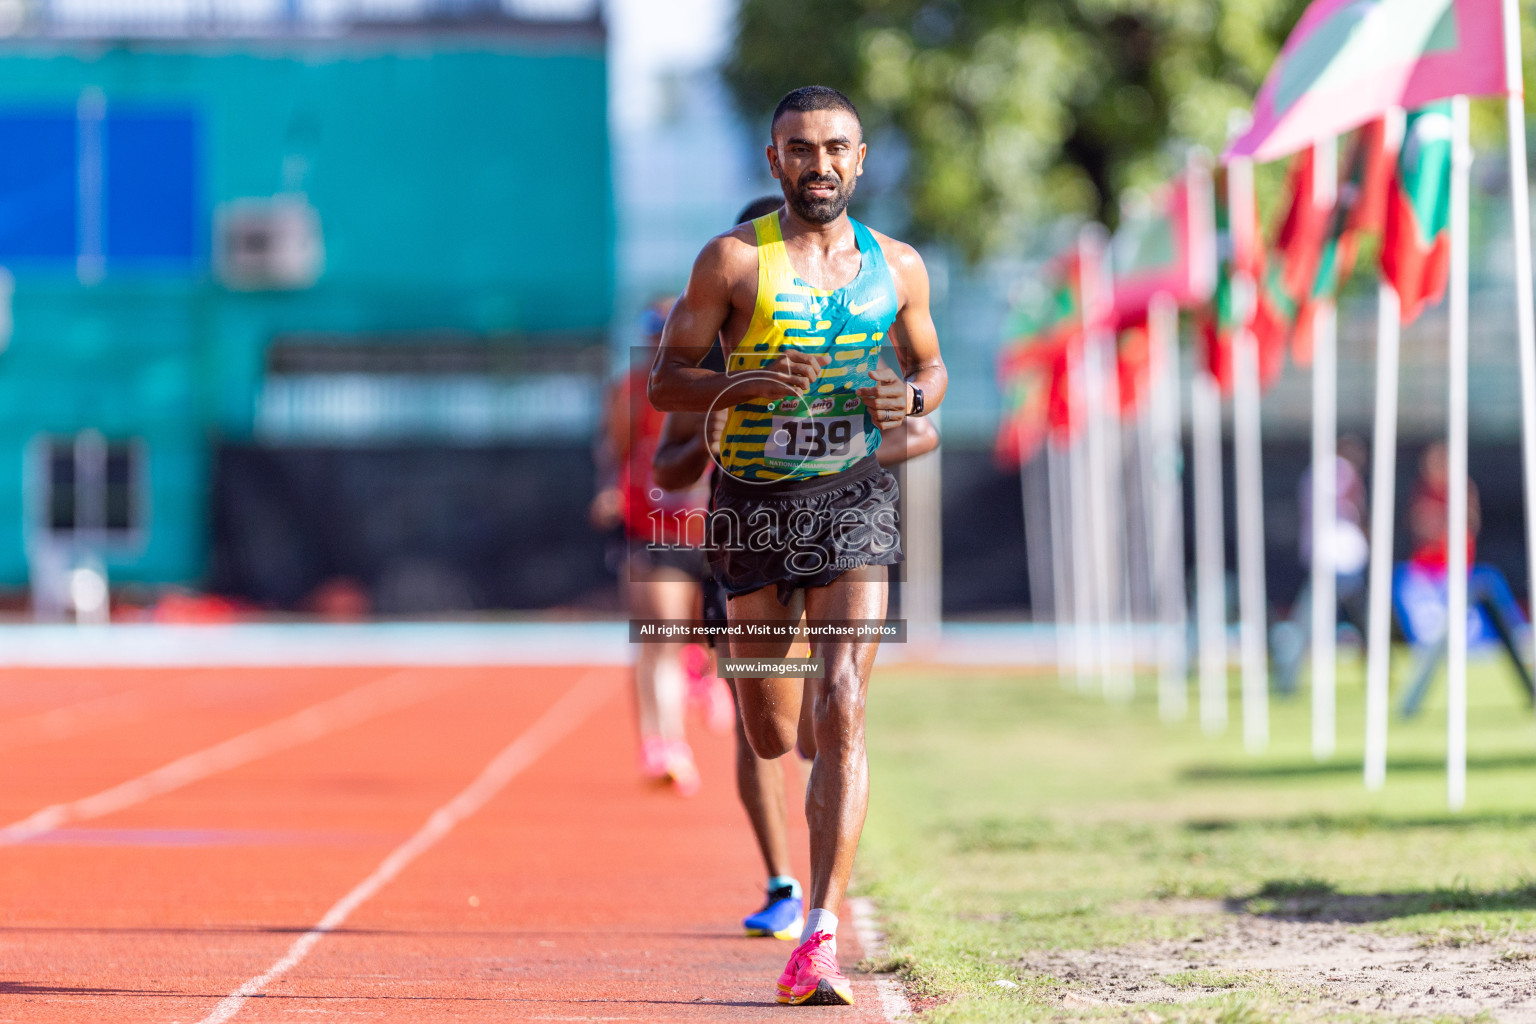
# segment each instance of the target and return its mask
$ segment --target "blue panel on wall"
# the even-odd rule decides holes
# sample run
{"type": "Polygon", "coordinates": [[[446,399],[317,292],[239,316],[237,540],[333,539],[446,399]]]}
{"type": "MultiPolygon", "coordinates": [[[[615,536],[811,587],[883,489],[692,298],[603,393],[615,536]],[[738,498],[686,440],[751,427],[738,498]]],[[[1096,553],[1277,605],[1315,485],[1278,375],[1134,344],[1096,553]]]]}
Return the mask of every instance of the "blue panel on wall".
{"type": "Polygon", "coordinates": [[[197,132],[194,116],[186,111],[109,110],[105,126],[105,252],[108,270],[128,264],[183,265],[195,262],[199,253],[197,132]]]}
{"type": "Polygon", "coordinates": [[[72,107],[57,111],[12,111],[0,113],[0,262],[74,261],[77,250],[77,124],[72,107]]]}

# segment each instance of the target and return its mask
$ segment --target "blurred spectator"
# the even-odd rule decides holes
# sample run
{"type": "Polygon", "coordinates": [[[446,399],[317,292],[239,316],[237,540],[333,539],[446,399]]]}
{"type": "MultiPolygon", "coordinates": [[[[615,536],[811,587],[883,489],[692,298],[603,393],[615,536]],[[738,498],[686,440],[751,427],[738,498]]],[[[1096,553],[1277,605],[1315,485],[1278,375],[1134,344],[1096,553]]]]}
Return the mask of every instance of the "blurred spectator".
{"type": "MultiPolygon", "coordinates": [[[[1438,442],[1428,446],[1420,457],[1418,478],[1409,501],[1408,528],[1413,548],[1409,562],[1394,574],[1394,604],[1400,629],[1415,648],[1414,665],[1401,702],[1402,713],[1407,717],[1417,713],[1448,650],[1449,597],[1448,592],[1449,463],[1446,445],[1438,442]]],[[[1524,644],[1517,636],[1527,622],[1504,577],[1494,565],[1475,565],[1476,537],[1481,526],[1480,501],[1476,485],[1467,479],[1467,643],[1472,649],[1496,642],[1503,648],[1527,697],[1536,699],[1536,686],[1522,651],[1524,644]]]]}
{"type": "Polygon", "coordinates": [[[247,609],[236,602],[220,596],[179,590],[173,590],[164,594],[154,605],[150,617],[155,623],[170,624],[219,624],[237,621],[247,609]]]}
{"type": "Polygon", "coordinates": [[[367,619],[372,609],[368,593],[357,580],[345,576],[338,576],[324,580],[304,601],[304,608],[327,622],[355,622],[367,619]]]}
{"type": "MultiPolygon", "coordinates": [[[[1445,572],[1448,561],[1448,493],[1449,477],[1448,454],[1444,443],[1436,442],[1426,448],[1420,458],[1419,476],[1409,503],[1408,524],[1413,547],[1411,562],[1416,568],[1439,573],[1445,572]]],[[[1467,566],[1473,565],[1475,560],[1475,540],[1481,525],[1479,492],[1469,477],[1467,484],[1467,566]]]]}
{"type": "MultiPolygon", "coordinates": [[[[1363,441],[1352,434],[1338,438],[1334,464],[1335,500],[1332,535],[1335,592],[1340,620],[1364,635],[1367,620],[1366,585],[1370,550],[1367,530],[1369,499],[1364,478],[1368,452],[1363,441]]],[[[1311,576],[1300,591],[1287,620],[1275,626],[1270,640],[1275,666],[1275,688],[1279,693],[1295,693],[1300,666],[1311,639],[1311,576]]],[[[1300,479],[1298,493],[1300,528],[1298,555],[1303,566],[1310,568],[1312,556],[1313,468],[1309,466],[1300,479]]]]}
{"type": "MultiPolygon", "coordinates": [[[[1364,480],[1364,474],[1368,458],[1365,443],[1353,434],[1338,438],[1335,462],[1335,508],[1333,542],[1334,563],[1340,600],[1363,588],[1369,559],[1369,544],[1367,530],[1369,499],[1364,480]]],[[[1302,566],[1310,568],[1312,555],[1312,469],[1308,466],[1299,483],[1298,503],[1300,515],[1299,555],[1302,566]]]]}

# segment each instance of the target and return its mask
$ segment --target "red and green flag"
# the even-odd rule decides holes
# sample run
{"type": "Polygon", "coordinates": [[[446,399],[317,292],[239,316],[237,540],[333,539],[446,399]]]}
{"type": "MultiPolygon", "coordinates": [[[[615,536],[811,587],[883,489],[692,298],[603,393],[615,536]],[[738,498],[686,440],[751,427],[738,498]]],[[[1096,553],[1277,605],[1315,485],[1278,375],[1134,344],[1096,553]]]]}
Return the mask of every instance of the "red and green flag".
{"type": "Polygon", "coordinates": [[[1072,430],[1070,355],[1082,343],[1084,319],[1081,260],[1076,253],[1049,264],[1040,287],[1028,290],[1009,316],[1005,345],[999,359],[999,381],[1003,397],[1003,414],[994,446],[995,459],[1004,466],[1018,466],[1033,456],[1048,433],[1054,431],[1065,436],[1072,430]]]}
{"type": "Polygon", "coordinates": [[[1335,297],[1339,289],[1353,271],[1360,237],[1363,233],[1381,233],[1385,218],[1387,186],[1391,173],[1393,155],[1387,145],[1384,119],[1377,119],[1368,123],[1355,133],[1346,163],[1346,172],[1338,190],[1337,197],[1324,239],[1310,301],[1315,302],[1335,297]]]}
{"type": "Polygon", "coordinates": [[[1292,345],[1300,360],[1309,361],[1312,347],[1312,318],[1317,304],[1334,299],[1353,270],[1361,236],[1368,233],[1382,233],[1385,216],[1387,187],[1391,172],[1393,155],[1387,142],[1385,120],[1379,118],[1368,123],[1355,132],[1346,157],[1345,170],[1321,240],[1313,282],[1297,310],[1292,345]]]}
{"type": "Polygon", "coordinates": [[[1322,140],[1336,137],[1379,117],[1394,107],[1415,108],[1456,95],[1499,95],[1509,93],[1503,38],[1502,0],[1313,0],[1288,38],[1261,89],[1254,108],[1251,128],[1230,145],[1224,158],[1247,157],[1262,162],[1281,158],[1322,140]]]}
{"type": "Polygon", "coordinates": [[[1135,414],[1151,389],[1152,352],[1150,328],[1146,316],[1137,320],[1119,324],[1116,342],[1116,371],[1120,413],[1123,418],[1129,418],[1135,414]]]}
{"type": "Polygon", "coordinates": [[[1191,158],[1185,173],[1141,203],[1131,204],[1122,211],[1121,223],[1110,244],[1113,270],[1113,316],[1121,326],[1144,320],[1154,295],[1166,294],[1182,307],[1196,307],[1208,302],[1214,285],[1216,252],[1210,170],[1206,159],[1191,158]]]}
{"type": "MultiPolygon", "coordinates": [[[[1309,147],[1294,156],[1287,177],[1286,204],[1271,246],[1271,256],[1260,280],[1264,301],[1269,303],[1284,332],[1301,323],[1317,274],[1330,210],[1316,200],[1314,151],[1309,147]]],[[[1309,365],[1311,357],[1310,330],[1294,332],[1292,348],[1294,358],[1300,365],[1309,365]]]]}
{"type": "Polygon", "coordinates": [[[1450,104],[1441,102],[1408,113],[1404,136],[1385,201],[1385,222],[1381,255],[1381,273],[1399,294],[1402,323],[1411,323],[1426,306],[1437,303],[1445,292],[1449,266],[1448,219],[1453,140],[1450,104]]]}
{"type": "Polygon", "coordinates": [[[1265,279],[1266,262],[1252,190],[1251,174],[1238,176],[1230,166],[1219,169],[1215,177],[1215,221],[1218,258],[1216,284],[1211,301],[1202,309],[1199,320],[1206,364],[1224,391],[1230,394],[1235,383],[1232,344],[1240,331],[1251,331],[1257,343],[1261,387],[1267,387],[1277,379],[1282,368],[1287,324],[1277,311],[1267,289],[1257,286],[1265,279]],[[1234,211],[1245,223],[1234,223],[1234,211]]]}
{"type": "Polygon", "coordinates": [[[1181,308],[1202,307],[1210,301],[1216,278],[1215,212],[1208,155],[1192,154],[1182,175],[1139,202],[1131,201],[1123,205],[1120,225],[1111,242],[1111,261],[1114,275],[1112,310],[1120,415],[1133,415],[1148,390],[1151,346],[1147,327],[1149,311],[1156,296],[1165,295],[1181,308]]]}

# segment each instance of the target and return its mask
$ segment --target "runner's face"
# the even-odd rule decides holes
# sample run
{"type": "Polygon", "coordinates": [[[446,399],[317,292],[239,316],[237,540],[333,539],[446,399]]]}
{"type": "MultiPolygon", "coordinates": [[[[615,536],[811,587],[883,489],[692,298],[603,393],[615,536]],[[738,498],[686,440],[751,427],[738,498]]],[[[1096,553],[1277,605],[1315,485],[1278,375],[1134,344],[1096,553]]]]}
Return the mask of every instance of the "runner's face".
{"type": "Polygon", "coordinates": [[[766,149],[771,173],[779,180],[789,207],[798,216],[813,223],[825,224],[834,220],[844,212],[854,192],[857,177],[862,174],[865,149],[857,119],[842,109],[805,112],[787,112],[775,124],[773,144],[766,149]]]}

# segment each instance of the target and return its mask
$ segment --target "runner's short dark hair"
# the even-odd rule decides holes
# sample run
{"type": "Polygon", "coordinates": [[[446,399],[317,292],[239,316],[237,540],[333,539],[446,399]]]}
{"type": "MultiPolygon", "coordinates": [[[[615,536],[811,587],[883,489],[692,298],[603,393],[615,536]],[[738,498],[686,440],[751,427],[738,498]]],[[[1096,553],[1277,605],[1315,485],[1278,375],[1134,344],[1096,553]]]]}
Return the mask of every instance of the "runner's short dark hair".
{"type": "Polygon", "coordinates": [[[770,136],[781,116],[788,112],[808,112],[822,110],[842,110],[852,115],[859,125],[862,138],[862,121],[854,104],[846,95],[834,88],[818,85],[812,85],[795,89],[785,95],[779,102],[774,112],[770,125],[770,136]]]}
{"type": "Polygon", "coordinates": [[[740,212],[735,220],[735,224],[739,225],[758,218],[770,212],[776,211],[785,204],[782,196],[767,195],[755,199],[748,203],[740,212]]]}

